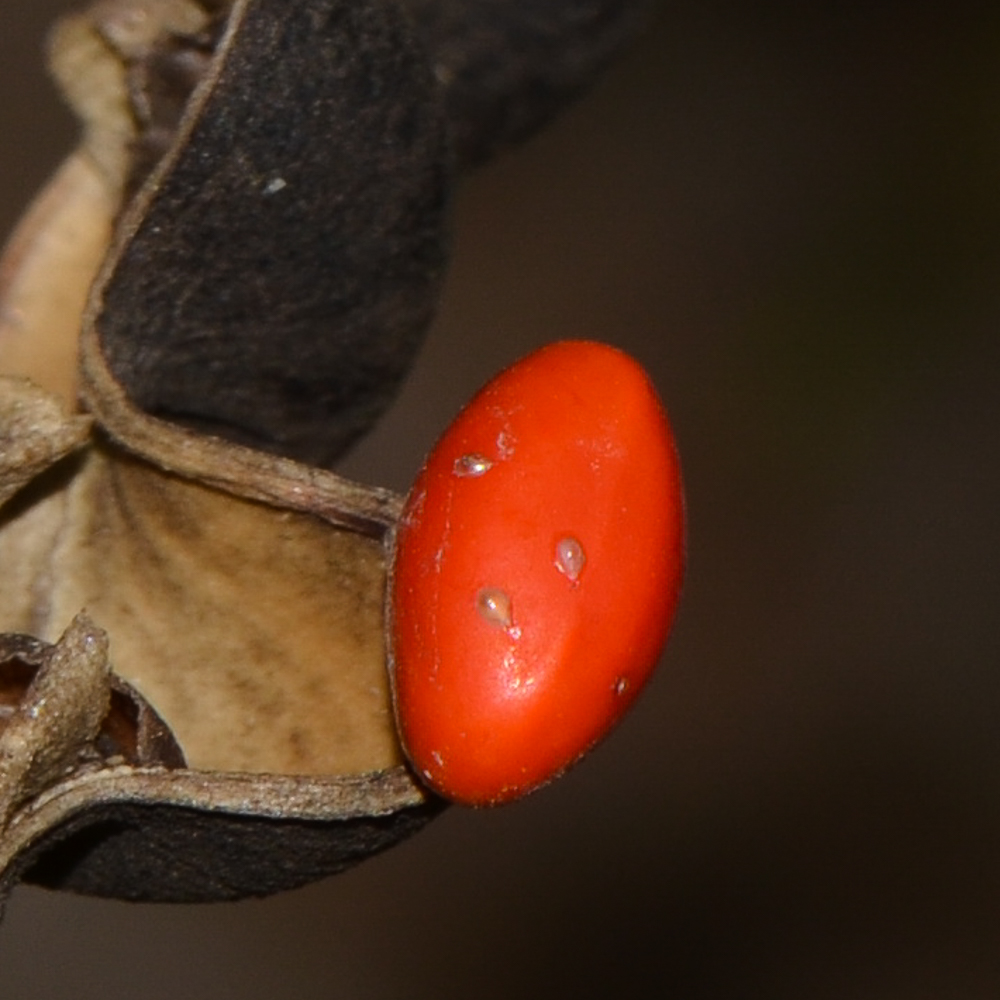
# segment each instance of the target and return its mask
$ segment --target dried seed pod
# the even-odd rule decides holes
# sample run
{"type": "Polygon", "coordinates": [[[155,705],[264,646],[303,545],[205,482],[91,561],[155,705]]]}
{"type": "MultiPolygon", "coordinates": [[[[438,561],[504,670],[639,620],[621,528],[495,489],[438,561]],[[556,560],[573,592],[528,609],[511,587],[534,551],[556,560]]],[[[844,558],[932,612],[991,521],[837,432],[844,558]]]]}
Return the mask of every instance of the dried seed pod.
{"type": "Polygon", "coordinates": [[[99,0],[88,13],[63,21],[53,39],[53,68],[85,125],[81,145],[28,214],[0,263],[0,780],[0,899],[19,878],[87,893],[146,900],[231,899],[277,891],[336,872],[416,831],[442,808],[402,764],[385,678],[383,604],[387,550],[402,499],[320,470],[378,415],[406,369],[433,308],[444,266],[450,158],[472,161],[533,127],[591,73],[618,17],[609,4],[589,21],[574,3],[546,6],[536,38],[513,6],[482,3],[428,18],[429,5],[378,0],[99,0]],[[538,89],[535,76],[558,36],[573,39],[560,83],[538,89]],[[526,46],[512,75],[489,73],[488,45],[526,46]],[[85,295],[100,268],[85,314],[79,369],[77,340],[85,295]],[[72,410],[79,390],[91,415],[71,415],[72,410]]]}
{"type": "MultiPolygon", "coordinates": [[[[421,827],[439,808],[401,763],[388,697],[383,650],[384,535],[400,506],[395,495],[153,418],[133,404],[142,379],[125,386],[106,364],[107,330],[128,373],[145,372],[141,359],[167,347],[174,388],[189,388],[197,368],[240,363],[253,347],[216,344],[218,365],[198,352],[195,310],[174,307],[193,298],[202,269],[201,306],[220,298],[249,319],[241,333],[295,329],[303,310],[327,317],[332,332],[362,337],[344,357],[344,380],[364,394],[384,395],[406,360],[395,356],[401,342],[419,335],[411,316],[427,313],[442,258],[445,141],[432,85],[395,6],[253,0],[235,5],[206,77],[169,151],[119,220],[116,241],[88,311],[84,395],[101,429],[91,435],[90,418],[66,416],[44,391],[7,378],[0,387],[5,412],[0,478],[6,502],[0,516],[0,633],[31,633],[49,645],[84,605],[109,634],[113,668],[154,704],[188,763],[102,752],[121,682],[66,640],[59,644],[60,689],[73,696],[58,726],[41,726],[24,694],[8,720],[0,719],[5,825],[0,843],[2,885],[21,877],[92,893],[142,899],[215,899],[277,891],[337,871],[421,827]],[[283,192],[258,181],[259,158],[273,155],[289,190],[284,207],[270,216],[257,205],[283,192]],[[149,296],[148,305],[165,312],[167,344],[154,344],[139,334],[152,313],[123,315],[149,296]],[[352,226],[371,221],[373,211],[384,221],[377,240],[356,248],[352,226]],[[220,185],[223,179],[252,196],[246,218],[220,185]],[[351,202],[346,173],[374,185],[351,202]],[[251,265],[271,255],[286,269],[262,274],[251,265]],[[242,223],[270,242],[247,251],[242,223]],[[206,214],[173,212],[187,194],[206,214]],[[93,700],[65,680],[89,676],[93,700]],[[397,187],[377,180],[412,167],[397,187]],[[381,73],[383,103],[368,100],[381,73]],[[348,318],[327,315],[330,302],[341,303],[348,318]],[[407,193],[418,189],[431,221],[407,193]],[[164,211],[175,228],[155,231],[164,211]],[[371,372],[385,355],[392,371],[371,372]],[[393,135],[415,152],[408,160],[393,135]]],[[[130,143],[128,129],[112,123],[116,88],[129,83],[93,42],[95,30],[109,31],[106,4],[88,24],[68,32],[99,81],[78,99],[91,115],[79,157],[109,202],[122,198],[127,176],[112,149],[102,162],[89,154],[92,142],[130,143]]],[[[23,231],[25,252],[5,259],[29,346],[43,355],[51,329],[38,319],[52,217],[23,231]]],[[[231,437],[254,438],[254,428],[211,408],[235,380],[225,375],[214,387],[198,382],[209,409],[188,421],[229,427],[231,437]]],[[[240,404],[267,410],[268,399],[251,366],[240,404]]],[[[61,248],[85,264],[93,259],[93,242],[61,248]]],[[[354,415],[328,426],[331,440],[350,436],[354,415]]],[[[59,368],[67,368],[69,339],[52,348],[59,368]]],[[[303,364],[286,342],[279,361],[303,364]]]]}
{"type": "Polygon", "coordinates": [[[85,416],[67,418],[56,400],[27,379],[0,377],[0,506],[28,483],[62,458],[85,445],[91,429],[91,419],[85,416]]]}
{"type": "Polygon", "coordinates": [[[0,768],[0,826],[6,826],[12,812],[27,799],[70,773],[102,766],[121,766],[180,768],[185,765],[183,754],[166,725],[136,689],[109,671],[107,635],[81,613],[55,646],[32,637],[8,633],[0,637],[0,768]]]}
{"type": "Polygon", "coordinates": [[[445,124],[430,70],[401,12],[391,0],[360,5],[343,0],[237,0],[169,150],[126,211],[95,307],[101,346],[116,377],[139,408],[186,426],[317,465],[330,464],[388,402],[412,359],[436,302],[445,262],[448,156],[445,124]]]}
{"type": "Polygon", "coordinates": [[[133,230],[112,284],[102,335],[115,373],[143,409],[242,443],[317,464],[330,464],[385,408],[416,350],[438,294],[445,255],[447,163],[453,151],[460,166],[472,165],[532,133],[582,90],[644,19],[651,0],[511,2],[507,0],[401,0],[424,47],[415,44],[390,0],[345,11],[343,4],[277,4],[183,0],[101,0],[84,15],[68,17],[53,32],[52,69],[86,127],[82,150],[69,160],[15,236],[44,275],[56,266],[63,277],[57,297],[46,287],[42,303],[21,303],[39,288],[29,267],[0,321],[0,369],[32,376],[71,403],[75,392],[73,346],[84,296],[110,240],[112,219],[158,164],[157,177],[125,224],[133,230]],[[50,357],[42,359],[23,320],[26,314],[45,327],[50,357]],[[142,270],[148,284],[131,280],[129,266],[142,270]]]}
{"type": "MultiPolygon", "coordinates": [[[[54,636],[61,622],[84,604],[110,633],[115,675],[94,626],[78,627],[53,646],[7,634],[0,648],[0,758],[0,890],[18,877],[87,892],[136,899],[202,900],[265,893],[328,875],[417,830],[439,808],[401,766],[383,667],[381,604],[385,561],[383,535],[398,511],[399,498],[307,467],[194,434],[137,412],[91,350],[84,383],[105,433],[85,444],[76,458],[61,458],[65,445],[49,448],[50,468],[19,488],[0,512],[0,563],[13,570],[0,576],[0,605],[4,630],[54,636]],[[24,671],[51,657],[44,689],[24,671]],[[116,675],[124,675],[156,705],[159,717],[116,675]],[[125,439],[130,453],[106,433],[125,439]]],[[[51,440],[81,442],[53,421],[51,440]]],[[[22,422],[32,440],[48,433],[36,420],[22,422]]],[[[22,456],[24,448],[0,449],[0,481],[4,455],[22,456]]]]}
{"type": "Polygon", "coordinates": [[[0,897],[18,878],[52,887],[128,899],[183,901],[230,899],[282,890],[336,872],[414,832],[435,807],[416,808],[411,783],[399,770],[371,776],[303,781],[292,777],[202,773],[184,768],[182,756],[163,722],[138,693],[108,670],[106,636],[85,618],[78,618],[55,646],[15,634],[0,637],[0,802],[6,822],[0,826],[0,897]]]}
{"type": "MultiPolygon", "coordinates": [[[[424,47],[441,93],[459,167],[474,167],[509,146],[528,138],[591,84],[612,58],[650,17],[655,0],[398,0],[411,18],[424,47]]],[[[197,81],[200,57],[228,5],[227,0],[210,3],[202,1],[198,7],[210,13],[209,29],[181,31],[174,26],[169,39],[146,51],[134,45],[118,49],[135,67],[131,90],[140,128],[139,143],[155,148],[176,127],[179,110],[197,81]]],[[[173,15],[173,25],[181,23],[184,11],[173,15]]],[[[174,6],[191,0],[170,0],[174,6]]],[[[149,0],[131,0],[135,5],[149,0]]]]}

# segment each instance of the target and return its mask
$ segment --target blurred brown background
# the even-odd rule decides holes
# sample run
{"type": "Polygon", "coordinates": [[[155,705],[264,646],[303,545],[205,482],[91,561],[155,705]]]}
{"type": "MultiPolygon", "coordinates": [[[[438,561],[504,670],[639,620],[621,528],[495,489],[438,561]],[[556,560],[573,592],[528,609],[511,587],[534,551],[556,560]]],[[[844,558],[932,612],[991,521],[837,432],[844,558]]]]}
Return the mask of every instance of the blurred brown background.
{"type": "MultiPolygon", "coordinates": [[[[605,338],[634,352],[651,370],[670,408],[684,455],[690,511],[690,572],[677,630],[648,696],[607,744],[561,783],[518,805],[487,814],[454,809],[410,843],[329,882],[269,900],[207,907],[133,906],[18,889],[0,934],[0,995],[6,1000],[185,1000],[612,997],[905,1000],[1000,997],[1000,47],[1000,14],[973,3],[796,4],[676,1],[588,98],[539,139],[468,180],[458,201],[455,264],[440,319],[397,407],[345,467],[350,474],[403,488],[454,411],[495,369],[537,344],[568,335],[605,338]]],[[[73,126],[44,78],[38,51],[44,27],[64,5],[56,0],[5,0],[0,26],[0,220],[3,230],[72,141],[73,126]]]]}

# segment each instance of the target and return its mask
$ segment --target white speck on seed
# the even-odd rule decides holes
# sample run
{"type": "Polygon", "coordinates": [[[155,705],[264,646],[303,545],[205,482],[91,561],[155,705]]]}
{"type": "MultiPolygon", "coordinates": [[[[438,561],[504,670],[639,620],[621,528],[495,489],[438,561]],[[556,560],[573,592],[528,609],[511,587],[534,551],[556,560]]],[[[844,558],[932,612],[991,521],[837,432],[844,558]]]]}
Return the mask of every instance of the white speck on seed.
{"type": "Polygon", "coordinates": [[[515,448],[515,440],[508,430],[504,429],[498,435],[496,441],[496,445],[499,456],[503,460],[509,459],[514,456],[515,448]]]}

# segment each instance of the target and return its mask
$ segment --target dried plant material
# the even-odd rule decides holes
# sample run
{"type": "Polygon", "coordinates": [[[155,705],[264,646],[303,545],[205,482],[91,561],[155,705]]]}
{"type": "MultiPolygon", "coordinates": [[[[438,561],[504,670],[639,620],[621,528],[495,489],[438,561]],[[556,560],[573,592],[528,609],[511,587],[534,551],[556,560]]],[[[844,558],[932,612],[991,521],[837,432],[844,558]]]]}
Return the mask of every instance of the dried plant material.
{"type": "Polygon", "coordinates": [[[76,405],[76,359],[81,317],[89,290],[110,241],[117,196],[91,158],[81,151],[69,157],[33,204],[10,239],[0,261],[0,373],[24,376],[58,396],[67,410],[76,405]]]}
{"type": "MultiPolygon", "coordinates": [[[[44,390],[14,379],[4,394],[4,507],[0,519],[0,628],[50,643],[82,606],[110,633],[114,670],[93,705],[72,685],[64,686],[83,712],[75,743],[59,731],[33,730],[52,752],[24,756],[22,730],[33,709],[31,684],[6,717],[8,823],[0,857],[8,882],[19,875],[87,891],[136,898],[223,898],[284,888],[337,870],[419,828],[438,808],[402,766],[390,710],[383,647],[384,537],[398,510],[399,498],[275,456],[238,447],[144,415],[108,369],[96,333],[109,314],[100,290],[88,318],[87,398],[103,429],[92,437],[89,417],[67,418],[44,390]],[[137,730],[136,747],[172,745],[179,739],[188,765],[168,771],[147,753],[100,758],[93,742],[109,731],[116,691],[127,689],[122,674],[155,704],[167,723],[137,730]],[[76,447],[81,453],[70,465],[58,461],[76,447]],[[192,854],[178,875],[177,860],[187,848],[192,854]],[[166,837],[172,846],[168,852],[150,847],[166,837]]],[[[89,143],[131,147],[127,129],[107,114],[159,44],[113,34],[113,8],[96,7],[85,24],[63,29],[61,59],[72,51],[98,74],[96,90],[80,85],[74,101],[93,114],[74,164],[90,164],[89,143]],[[114,41],[127,72],[116,75],[95,40],[114,41]]],[[[334,2],[330,29],[352,56],[415,64],[397,15],[375,12],[363,32],[350,5],[334,2]]],[[[90,174],[108,200],[86,228],[98,250],[126,180],[110,154],[90,174]]],[[[118,254],[134,249],[139,224],[165,186],[153,177],[119,228],[118,254]]],[[[122,278],[113,257],[98,288],[148,290],[148,278],[172,273],[135,267],[122,278]]],[[[238,7],[307,30],[308,8],[262,3],[238,7]]],[[[234,17],[217,59],[245,59],[250,45],[234,17]]],[[[39,354],[53,343],[35,298],[25,310],[39,354]]],[[[54,232],[50,213],[23,244],[51,268],[45,242],[54,232]]],[[[305,129],[317,172],[338,148],[305,129]]],[[[20,280],[46,271],[23,266],[29,256],[7,253],[8,271],[20,280]]],[[[336,116],[341,132],[357,121],[345,105],[336,116]]],[[[350,260],[350,232],[337,241],[338,259],[350,260]]],[[[442,149],[440,126],[427,129],[414,125],[442,149]]],[[[74,678],[87,664],[75,651],[69,661],[74,678]]],[[[389,352],[378,340],[382,327],[370,328],[375,350],[389,352]]],[[[354,72],[356,100],[364,64],[354,61],[354,72]]],[[[436,178],[432,201],[440,215],[441,184],[436,178]]],[[[172,294],[183,296],[184,278],[175,274],[172,294]]],[[[87,201],[77,194],[67,200],[76,210],[87,201]]],[[[222,233],[228,224],[224,212],[214,222],[222,233]]],[[[375,148],[378,118],[367,132],[375,148]]],[[[60,366],[71,352],[59,343],[60,366]]],[[[313,280],[325,280],[320,259],[313,280]]],[[[355,273],[354,288],[370,283],[355,273]]],[[[346,67],[329,63],[326,76],[346,67]]]]}
{"type": "Polygon", "coordinates": [[[107,659],[107,636],[83,616],[75,619],[66,633],[41,665],[16,709],[6,720],[0,736],[0,830],[16,806],[72,771],[86,748],[94,743],[110,704],[110,672],[107,659]]]}
{"type": "Polygon", "coordinates": [[[68,417],[59,401],[26,379],[0,376],[0,506],[23,487],[60,459],[84,445],[90,436],[91,420],[85,416],[68,417]]]}
{"type": "Polygon", "coordinates": [[[102,167],[114,191],[134,193],[153,166],[172,144],[190,94],[206,69],[224,21],[196,0],[100,0],[83,14],[66,17],[55,26],[50,43],[50,64],[68,99],[84,123],[83,149],[102,167]]]}
{"type": "Polygon", "coordinates": [[[193,94],[173,145],[128,209],[92,317],[111,370],[140,409],[196,429],[316,465],[328,465],[384,409],[409,366],[436,304],[445,262],[449,171],[446,129],[433,78],[405,18],[393,2],[360,4],[309,0],[239,0],[234,4],[203,81],[193,94]]]}
{"type": "Polygon", "coordinates": [[[88,771],[55,787],[14,816],[0,844],[0,894],[18,879],[55,888],[128,900],[175,902],[207,902],[260,896],[292,888],[335,874],[413,835],[442,810],[441,802],[429,801],[400,769],[359,778],[328,777],[307,780],[275,775],[211,774],[196,771],[119,767],[88,771]]]}
{"type": "Polygon", "coordinates": [[[130,169],[130,147],[137,135],[137,125],[128,95],[127,68],[122,56],[109,43],[98,22],[102,10],[107,11],[108,4],[92,6],[86,13],[74,13],[63,18],[54,25],[49,38],[49,68],[63,96],[81,123],[82,133],[77,154],[85,159],[99,175],[116,209],[130,169]]]}
{"type": "Polygon", "coordinates": [[[388,691],[383,622],[386,566],[401,498],[323,471],[390,401],[432,315],[445,266],[452,158],[471,163],[535,126],[593,73],[639,3],[530,5],[379,0],[102,0],[59,23],[50,42],[53,72],[84,125],[81,143],[23,219],[0,264],[0,900],[17,880],[128,899],[209,900],[268,893],[333,874],[415,832],[442,808],[402,762],[388,691]],[[490,48],[511,73],[491,71],[490,48]]]}
{"type": "Polygon", "coordinates": [[[43,621],[36,615],[37,634],[47,638],[75,608],[86,607],[113,635],[116,669],[156,705],[170,723],[192,766],[202,769],[301,774],[360,774],[401,764],[391,713],[384,663],[382,607],[384,558],[381,540],[329,526],[318,518],[244,500],[163,471],[104,446],[93,451],[69,487],[64,522],[43,571],[51,579],[43,621]]]}
{"type": "Polygon", "coordinates": [[[23,635],[0,635],[0,798],[7,824],[0,837],[0,900],[16,879],[117,898],[186,901],[240,898],[289,888],[340,870],[416,831],[441,808],[422,795],[400,767],[375,775],[305,779],[280,775],[212,774],[189,770],[164,723],[136,691],[109,671],[106,637],[87,619],[80,616],[55,646],[23,635]]]}

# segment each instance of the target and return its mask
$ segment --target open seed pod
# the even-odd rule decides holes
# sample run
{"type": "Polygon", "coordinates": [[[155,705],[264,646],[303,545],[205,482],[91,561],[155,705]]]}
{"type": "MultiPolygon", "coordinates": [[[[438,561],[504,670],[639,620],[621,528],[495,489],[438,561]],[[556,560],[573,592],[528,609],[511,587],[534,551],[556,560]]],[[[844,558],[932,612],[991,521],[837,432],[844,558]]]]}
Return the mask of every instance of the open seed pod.
{"type": "MultiPolygon", "coordinates": [[[[383,600],[390,541],[402,498],[325,471],[390,401],[432,315],[445,269],[451,166],[496,145],[486,124],[469,140],[473,102],[456,101],[443,65],[481,47],[474,16],[450,20],[441,32],[427,5],[380,0],[105,0],[56,27],[52,66],[84,124],[83,141],[25,217],[0,264],[0,893],[19,880],[128,899],[196,901],[269,893],[331,874],[410,835],[442,807],[412,776],[399,750],[385,670],[383,600]]],[[[478,68],[461,84],[526,108],[529,74],[484,85],[478,68]]],[[[522,14],[508,39],[496,4],[469,4],[467,12],[490,13],[498,47],[524,31],[522,14]]],[[[530,118],[541,122],[564,96],[544,93],[530,118]]],[[[604,47],[588,44],[593,65],[574,86],[604,59],[604,47]]]]}

